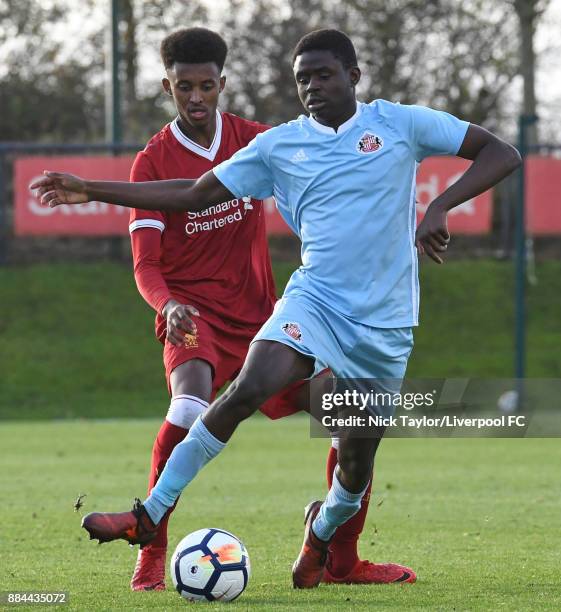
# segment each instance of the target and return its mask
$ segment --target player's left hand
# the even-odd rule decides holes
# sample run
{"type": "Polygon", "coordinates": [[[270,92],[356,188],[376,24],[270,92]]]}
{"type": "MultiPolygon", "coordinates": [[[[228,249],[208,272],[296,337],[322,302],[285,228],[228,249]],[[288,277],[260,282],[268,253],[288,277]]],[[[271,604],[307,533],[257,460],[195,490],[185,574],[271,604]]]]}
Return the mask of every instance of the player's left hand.
{"type": "Polygon", "coordinates": [[[447,212],[432,203],[428,208],[424,217],[417,229],[415,241],[419,254],[426,254],[438,264],[444,263],[443,258],[438,254],[446,252],[450,238],[447,226],[447,212]]]}

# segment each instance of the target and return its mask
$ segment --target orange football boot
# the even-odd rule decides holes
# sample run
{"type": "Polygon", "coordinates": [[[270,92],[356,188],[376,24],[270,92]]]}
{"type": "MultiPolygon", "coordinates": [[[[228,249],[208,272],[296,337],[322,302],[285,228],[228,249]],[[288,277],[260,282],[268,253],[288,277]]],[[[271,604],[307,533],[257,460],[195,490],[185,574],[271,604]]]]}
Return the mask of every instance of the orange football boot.
{"type": "Polygon", "coordinates": [[[348,574],[342,577],[338,577],[331,574],[329,560],[328,560],[322,582],[326,583],[347,584],[379,584],[402,583],[414,583],[416,580],[416,573],[410,568],[395,563],[380,564],[372,563],[366,560],[359,560],[348,574]]]}
{"type": "Polygon", "coordinates": [[[158,528],[150,519],[145,509],[138,498],[136,498],[132,511],[119,513],[91,513],[85,516],[82,521],[82,527],[88,531],[91,539],[98,539],[100,544],[118,539],[125,539],[130,545],[139,544],[143,547],[156,537],[158,528]]]}
{"type": "Polygon", "coordinates": [[[321,540],[313,533],[312,524],[322,504],[322,501],[313,501],[305,509],[305,530],[304,539],[301,551],[292,568],[292,576],[294,588],[313,588],[318,586],[322,579],[325,567],[327,561],[329,542],[321,540]]]}

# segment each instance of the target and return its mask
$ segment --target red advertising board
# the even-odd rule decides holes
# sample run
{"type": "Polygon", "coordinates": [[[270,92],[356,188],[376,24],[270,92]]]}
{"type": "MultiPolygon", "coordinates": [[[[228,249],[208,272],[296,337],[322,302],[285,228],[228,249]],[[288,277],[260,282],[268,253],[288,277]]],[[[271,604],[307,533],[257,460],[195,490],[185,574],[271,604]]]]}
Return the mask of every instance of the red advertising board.
{"type": "Polygon", "coordinates": [[[43,170],[48,169],[75,174],[91,179],[120,180],[128,180],[130,170],[133,161],[132,157],[86,156],[70,156],[68,157],[30,157],[17,159],[14,163],[14,191],[15,195],[14,230],[16,235],[67,235],[100,236],[123,235],[128,233],[128,225],[129,213],[127,209],[99,202],[95,202],[74,206],[60,206],[52,209],[40,205],[38,199],[29,190],[29,184],[43,174],[43,170]]]}
{"type": "Polygon", "coordinates": [[[529,156],[525,161],[526,198],[527,230],[530,234],[539,235],[561,235],[561,160],[549,157],[529,156]]]}
{"type": "MultiPolygon", "coordinates": [[[[74,156],[70,157],[26,157],[15,160],[15,235],[71,235],[94,236],[125,235],[128,230],[128,213],[126,209],[99,202],[94,202],[77,206],[60,206],[52,209],[41,206],[35,196],[29,192],[28,185],[46,169],[68,172],[93,179],[118,180],[128,180],[133,157],[113,157],[103,156],[87,157],[74,156]]],[[[417,202],[418,221],[422,217],[429,203],[440,193],[457,180],[469,165],[467,161],[457,158],[430,158],[420,166],[417,183],[417,202]]],[[[452,233],[479,234],[489,232],[491,225],[491,192],[489,191],[452,210],[449,216],[449,227],[452,233]]],[[[265,204],[268,232],[272,234],[291,233],[274,206],[273,201],[269,200],[265,204]]]]}

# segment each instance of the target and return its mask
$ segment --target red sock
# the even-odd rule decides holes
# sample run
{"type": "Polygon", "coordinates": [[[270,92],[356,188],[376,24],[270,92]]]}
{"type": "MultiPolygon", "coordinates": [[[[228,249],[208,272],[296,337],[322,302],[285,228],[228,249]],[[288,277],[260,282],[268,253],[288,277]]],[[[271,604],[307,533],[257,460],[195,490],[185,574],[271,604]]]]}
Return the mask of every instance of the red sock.
{"type": "MultiPolygon", "coordinates": [[[[353,568],[359,559],[358,554],[358,539],[363,530],[369,505],[372,482],[371,480],[362,499],[360,510],[345,523],[337,529],[330,545],[330,558],[329,569],[332,575],[342,577],[347,575],[353,568]]],[[[337,450],[331,446],[327,459],[327,466],[326,466],[328,486],[331,487],[335,468],[337,464],[337,450]]]]}
{"type": "MultiPolygon", "coordinates": [[[[149,482],[148,495],[152,490],[165,466],[166,462],[177,444],[183,440],[189,431],[172,424],[168,421],[164,420],[153,445],[151,467],[149,478],[149,482]]],[[[175,508],[175,503],[174,506],[168,510],[160,522],[157,537],[151,542],[151,546],[157,547],[167,547],[167,529],[169,517],[175,508]]]]}

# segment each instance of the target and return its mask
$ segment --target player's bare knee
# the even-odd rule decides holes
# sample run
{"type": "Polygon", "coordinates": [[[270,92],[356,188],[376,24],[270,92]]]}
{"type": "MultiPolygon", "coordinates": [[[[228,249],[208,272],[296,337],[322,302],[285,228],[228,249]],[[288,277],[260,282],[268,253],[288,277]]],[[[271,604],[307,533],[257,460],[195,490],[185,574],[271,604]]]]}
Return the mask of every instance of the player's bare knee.
{"type": "Polygon", "coordinates": [[[232,383],[229,389],[230,400],[233,410],[235,410],[241,420],[250,416],[269,398],[266,390],[259,380],[253,377],[241,375],[232,383]]]}

